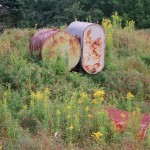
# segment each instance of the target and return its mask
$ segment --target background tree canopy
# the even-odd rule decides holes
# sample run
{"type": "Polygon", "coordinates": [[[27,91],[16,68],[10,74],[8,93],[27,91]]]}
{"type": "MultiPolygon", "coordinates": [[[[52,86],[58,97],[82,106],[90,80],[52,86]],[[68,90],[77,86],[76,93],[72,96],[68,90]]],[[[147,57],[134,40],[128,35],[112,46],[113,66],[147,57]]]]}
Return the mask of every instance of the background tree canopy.
{"type": "Polygon", "coordinates": [[[126,20],[135,20],[137,29],[138,28],[149,28],[150,26],[150,1],[148,0],[125,0],[127,1],[121,0],[79,0],[0,0],[0,24],[1,28],[4,26],[9,27],[7,28],[14,27],[26,28],[35,27],[36,23],[38,28],[49,26],[59,26],[65,24],[67,24],[71,22],[76,18],[81,21],[86,21],[90,19],[94,22],[101,22],[102,18],[106,18],[111,16],[116,10],[121,17],[122,17],[124,25],[126,20]]]}

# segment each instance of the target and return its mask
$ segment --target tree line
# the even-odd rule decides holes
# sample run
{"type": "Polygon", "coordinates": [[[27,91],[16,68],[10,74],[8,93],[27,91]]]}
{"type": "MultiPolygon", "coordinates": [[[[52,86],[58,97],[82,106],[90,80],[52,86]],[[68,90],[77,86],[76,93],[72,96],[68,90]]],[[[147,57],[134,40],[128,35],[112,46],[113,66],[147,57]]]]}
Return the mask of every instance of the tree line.
{"type": "Polygon", "coordinates": [[[127,20],[135,20],[135,24],[137,28],[150,28],[150,0],[0,0],[0,24],[1,28],[7,27],[8,28],[12,27],[27,28],[31,28],[36,27],[38,28],[50,26],[58,26],[68,24],[76,19],[82,21],[88,21],[97,22],[101,23],[102,18],[109,18],[116,10],[122,18],[122,23],[124,26],[127,20]]]}

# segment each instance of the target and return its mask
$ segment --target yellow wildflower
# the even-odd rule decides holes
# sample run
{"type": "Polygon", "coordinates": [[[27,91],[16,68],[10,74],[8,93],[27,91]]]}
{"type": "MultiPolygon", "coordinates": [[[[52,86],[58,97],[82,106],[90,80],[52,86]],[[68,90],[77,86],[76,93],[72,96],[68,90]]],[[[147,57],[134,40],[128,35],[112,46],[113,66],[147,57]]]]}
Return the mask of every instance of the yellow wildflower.
{"type": "Polygon", "coordinates": [[[84,102],[80,99],[76,102],[79,104],[83,103],[84,102]]]}
{"type": "Polygon", "coordinates": [[[108,25],[108,29],[112,29],[112,24],[110,22],[108,25]]]}
{"type": "Polygon", "coordinates": [[[27,104],[26,106],[25,104],[23,107],[23,110],[27,110],[28,108],[27,104]]]}
{"type": "Polygon", "coordinates": [[[38,100],[42,100],[43,98],[43,94],[41,92],[37,92],[36,95],[36,99],[38,100]]]}
{"type": "Polygon", "coordinates": [[[69,128],[69,130],[73,130],[73,128],[74,128],[72,124],[71,124],[69,128]]]}
{"type": "Polygon", "coordinates": [[[99,112],[98,110],[97,113],[98,114],[100,115],[104,113],[103,111],[99,112]]]}
{"type": "Polygon", "coordinates": [[[89,97],[88,96],[86,93],[82,93],[81,96],[81,98],[85,99],[89,97]]]}
{"type": "Polygon", "coordinates": [[[71,115],[67,115],[67,117],[65,118],[70,119],[71,117],[71,115]]]}
{"type": "Polygon", "coordinates": [[[58,116],[61,114],[60,110],[57,110],[56,113],[58,116]]]}
{"type": "Polygon", "coordinates": [[[126,115],[123,113],[121,113],[120,116],[122,119],[125,119],[126,115]]]}
{"type": "Polygon", "coordinates": [[[71,109],[72,108],[69,104],[67,107],[67,109],[71,109]]]}
{"type": "Polygon", "coordinates": [[[88,114],[87,116],[88,118],[92,118],[94,117],[90,114],[88,114]]]}
{"type": "Polygon", "coordinates": [[[51,94],[48,88],[46,87],[44,91],[44,94],[49,95],[51,94]]]}
{"type": "Polygon", "coordinates": [[[77,113],[74,115],[75,119],[76,120],[77,120],[79,116],[79,113],[77,113]]]}
{"type": "Polygon", "coordinates": [[[129,91],[126,98],[128,99],[126,100],[133,100],[134,99],[134,95],[129,91]]]}
{"type": "Polygon", "coordinates": [[[98,103],[96,99],[93,99],[92,102],[92,104],[97,104],[98,103]]]}
{"type": "Polygon", "coordinates": [[[139,112],[142,110],[138,107],[136,107],[136,111],[139,112]]]}
{"type": "Polygon", "coordinates": [[[92,133],[92,137],[93,135],[95,142],[96,140],[96,143],[100,141],[102,136],[103,136],[103,134],[99,132],[95,132],[97,133],[92,133]]]}
{"type": "Polygon", "coordinates": [[[36,95],[33,91],[31,94],[31,99],[35,99],[36,97],[36,95]]]}
{"type": "Polygon", "coordinates": [[[102,97],[106,94],[105,93],[103,90],[99,90],[94,93],[94,97],[102,97]]]}
{"type": "Polygon", "coordinates": [[[89,111],[89,106],[87,106],[86,108],[85,106],[85,111],[89,111]]]}
{"type": "Polygon", "coordinates": [[[103,102],[104,101],[104,97],[100,97],[100,101],[103,102]]]}

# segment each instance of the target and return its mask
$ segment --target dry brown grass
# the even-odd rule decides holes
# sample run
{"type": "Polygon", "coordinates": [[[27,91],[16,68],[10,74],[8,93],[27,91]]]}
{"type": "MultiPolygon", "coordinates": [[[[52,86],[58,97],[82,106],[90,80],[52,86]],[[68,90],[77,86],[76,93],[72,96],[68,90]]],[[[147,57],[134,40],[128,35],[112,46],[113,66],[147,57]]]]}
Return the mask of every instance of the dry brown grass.
{"type": "Polygon", "coordinates": [[[146,53],[150,54],[150,31],[141,30],[137,31],[130,31],[124,30],[120,30],[119,33],[119,39],[120,47],[127,47],[128,49],[137,50],[140,52],[146,54],[144,53],[148,54],[146,53]]]}

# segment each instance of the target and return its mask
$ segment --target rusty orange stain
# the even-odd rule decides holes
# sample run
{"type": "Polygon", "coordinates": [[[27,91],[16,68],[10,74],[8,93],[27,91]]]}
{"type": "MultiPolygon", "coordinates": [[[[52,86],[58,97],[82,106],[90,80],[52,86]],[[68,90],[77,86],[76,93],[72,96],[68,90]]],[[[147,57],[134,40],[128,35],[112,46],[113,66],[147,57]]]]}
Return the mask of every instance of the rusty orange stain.
{"type": "Polygon", "coordinates": [[[68,26],[67,31],[76,37],[80,43],[81,47],[81,65],[83,69],[84,70],[88,73],[95,74],[99,72],[103,69],[104,65],[105,49],[105,35],[104,30],[100,25],[92,23],[76,21],[74,22],[73,22],[68,26]]]}
{"type": "Polygon", "coordinates": [[[68,33],[64,31],[54,29],[42,29],[35,33],[30,40],[30,46],[29,44],[30,52],[32,53],[38,50],[40,58],[50,58],[49,61],[53,58],[55,59],[56,58],[59,56],[69,61],[67,62],[66,62],[68,66],[68,70],[70,70],[74,68],[78,63],[79,62],[81,53],[81,49],[80,45],[78,41],[75,37],[68,33]]]}
{"type": "Polygon", "coordinates": [[[76,49],[78,48],[78,45],[74,44],[76,39],[70,39],[69,42],[72,48],[71,55],[76,55],[77,53],[76,49]]]}
{"type": "MultiPolygon", "coordinates": [[[[91,56],[94,60],[95,64],[91,65],[85,65],[84,68],[92,73],[95,73],[100,66],[100,60],[99,62],[101,55],[99,51],[99,47],[101,49],[102,44],[101,37],[98,38],[94,40],[92,40],[91,35],[91,30],[90,28],[87,32],[85,39],[86,45],[87,46],[90,48],[91,53],[88,53],[88,57],[90,57],[86,59],[89,60],[90,60],[90,58],[91,56]]],[[[83,59],[84,61],[84,58],[83,59]]]]}

